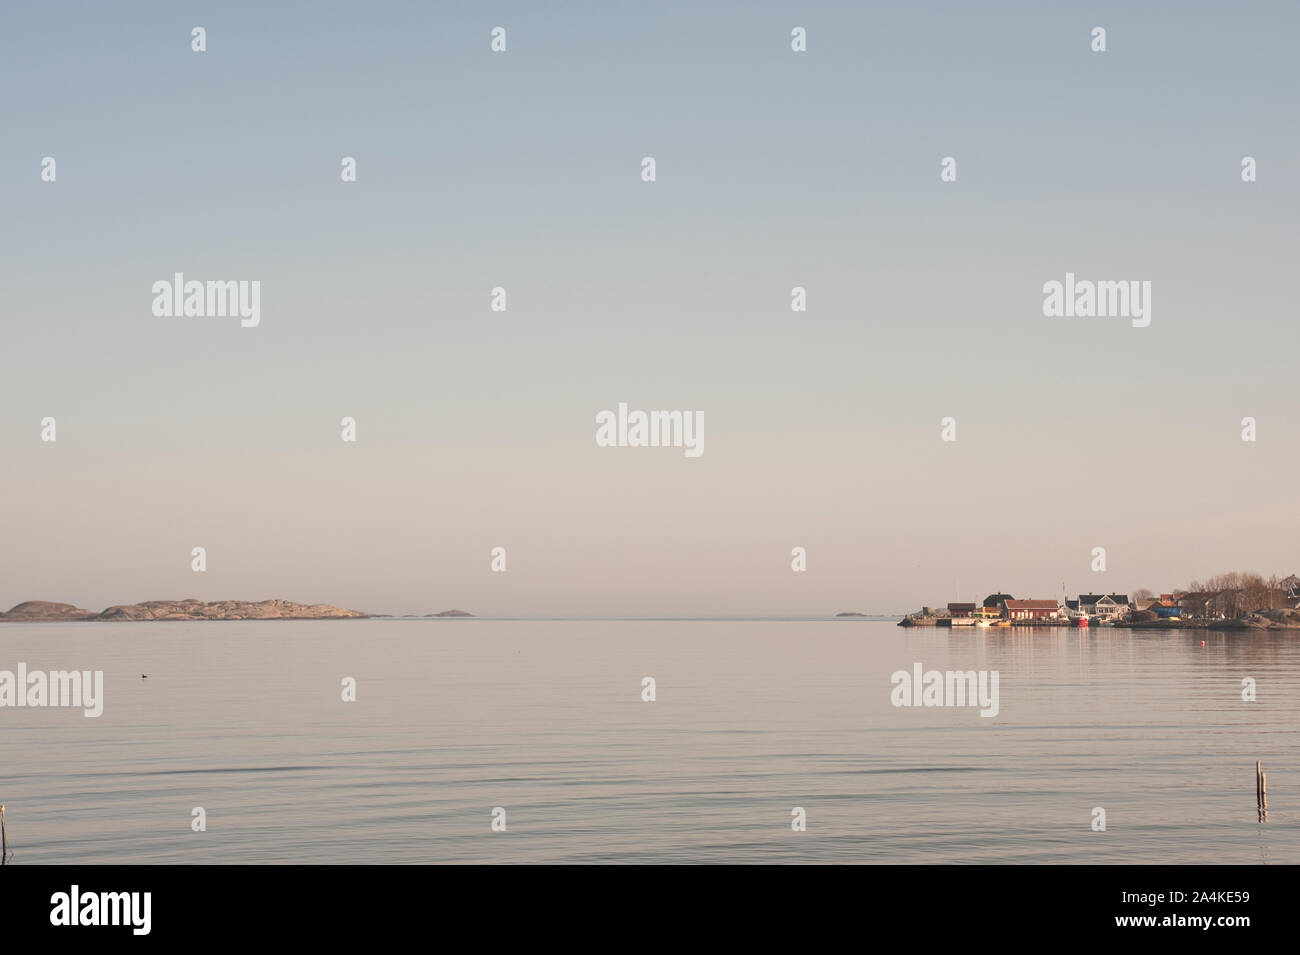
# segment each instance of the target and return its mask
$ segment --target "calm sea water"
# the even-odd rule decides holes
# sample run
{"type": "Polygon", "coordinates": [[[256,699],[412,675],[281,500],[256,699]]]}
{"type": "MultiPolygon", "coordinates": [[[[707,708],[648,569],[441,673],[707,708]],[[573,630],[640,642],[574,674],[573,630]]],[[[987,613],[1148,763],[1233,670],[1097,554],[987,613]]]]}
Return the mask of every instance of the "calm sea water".
{"type": "Polygon", "coordinates": [[[0,802],[5,802],[14,863],[362,863],[481,862],[1300,863],[1300,636],[1106,630],[957,633],[861,621],[368,621],[0,625],[0,669],[102,669],[106,710],[98,720],[69,709],[0,709],[0,802]],[[971,708],[894,708],[889,675],[916,662],[930,668],[999,670],[1000,714],[988,720],[971,708]],[[1270,822],[1256,822],[1254,760],[1269,772],[1270,822]],[[357,679],[357,702],[341,702],[342,678],[357,679]],[[644,676],[657,680],[657,702],[640,701],[644,676]],[[1258,682],[1258,702],[1241,701],[1241,679],[1258,682]],[[191,809],[206,809],[207,832],[191,831],[191,809]],[[1106,809],[1107,832],[1091,832],[1092,809],[1106,809]],[[806,809],[807,832],[791,831],[791,810],[806,809]],[[506,809],[506,832],[491,832],[493,807],[506,809]]]}

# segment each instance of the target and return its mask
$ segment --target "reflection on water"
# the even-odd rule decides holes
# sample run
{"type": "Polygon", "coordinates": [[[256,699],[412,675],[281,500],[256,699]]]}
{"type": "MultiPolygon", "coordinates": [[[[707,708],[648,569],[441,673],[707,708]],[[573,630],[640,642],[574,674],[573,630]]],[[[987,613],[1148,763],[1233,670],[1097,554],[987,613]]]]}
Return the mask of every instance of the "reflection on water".
{"type": "Polygon", "coordinates": [[[103,669],[104,716],[86,720],[78,710],[0,708],[0,786],[15,864],[74,862],[738,862],[1299,863],[1300,635],[1190,631],[911,629],[864,621],[606,621],[372,620],[295,622],[0,625],[0,669],[103,669]],[[970,708],[893,707],[890,675],[917,663],[930,670],[999,670],[1000,707],[993,720],[970,708]],[[1269,822],[1256,821],[1255,760],[1268,772],[1269,822]],[[1243,677],[1257,680],[1258,701],[1241,701],[1243,677]],[[807,810],[807,832],[791,831],[792,808],[807,810]],[[340,700],[344,677],[357,679],[357,702],[340,700]],[[1107,832],[1090,830],[1094,806],[1106,809],[1107,832]],[[207,832],[191,831],[192,808],[206,810],[207,832]],[[492,809],[506,809],[507,831],[491,831],[492,809]],[[645,676],[656,679],[656,702],[640,700],[645,676]]]}

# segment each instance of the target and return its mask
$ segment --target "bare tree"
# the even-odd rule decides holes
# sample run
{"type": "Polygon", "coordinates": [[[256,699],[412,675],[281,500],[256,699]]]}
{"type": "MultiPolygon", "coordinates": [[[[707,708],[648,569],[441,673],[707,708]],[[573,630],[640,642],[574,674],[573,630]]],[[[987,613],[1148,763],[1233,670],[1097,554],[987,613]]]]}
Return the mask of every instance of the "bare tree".
{"type": "Polygon", "coordinates": [[[1188,587],[1188,593],[1205,593],[1207,608],[1229,617],[1239,617],[1253,612],[1277,609],[1285,605],[1285,595],[1279,578],[1275,575],[1266,578],[1257,573],[1232,571],[1211,576],[1202,581],[1193,580],[1188,587]]]}

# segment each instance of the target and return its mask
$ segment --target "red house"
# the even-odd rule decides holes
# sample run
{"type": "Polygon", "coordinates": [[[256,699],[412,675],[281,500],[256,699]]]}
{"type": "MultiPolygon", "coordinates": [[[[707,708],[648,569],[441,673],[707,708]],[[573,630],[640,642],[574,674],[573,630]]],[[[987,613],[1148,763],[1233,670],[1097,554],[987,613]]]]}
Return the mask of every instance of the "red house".
{"type": "Polygon", "coordinates": [[[1044,619],[1057,616],[1058,606],[1056,600],[1016,599],[1008,599],[1003,602],[1006,615],[1009,619],[1044,619]]]}

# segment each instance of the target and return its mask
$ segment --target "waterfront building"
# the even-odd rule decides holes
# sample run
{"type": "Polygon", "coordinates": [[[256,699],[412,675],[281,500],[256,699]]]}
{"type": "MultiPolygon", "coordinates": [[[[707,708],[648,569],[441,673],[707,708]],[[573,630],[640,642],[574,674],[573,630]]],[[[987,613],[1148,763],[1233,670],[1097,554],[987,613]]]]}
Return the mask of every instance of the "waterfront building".
{"type": "Polygon", "coordinates": [[[1057,617],[1060,609],[1056,600],[1028,599],[1019,600],[1010,599],[1003,602],[1005,614],[1010,620],[1045,619],[1057,617]]]}

